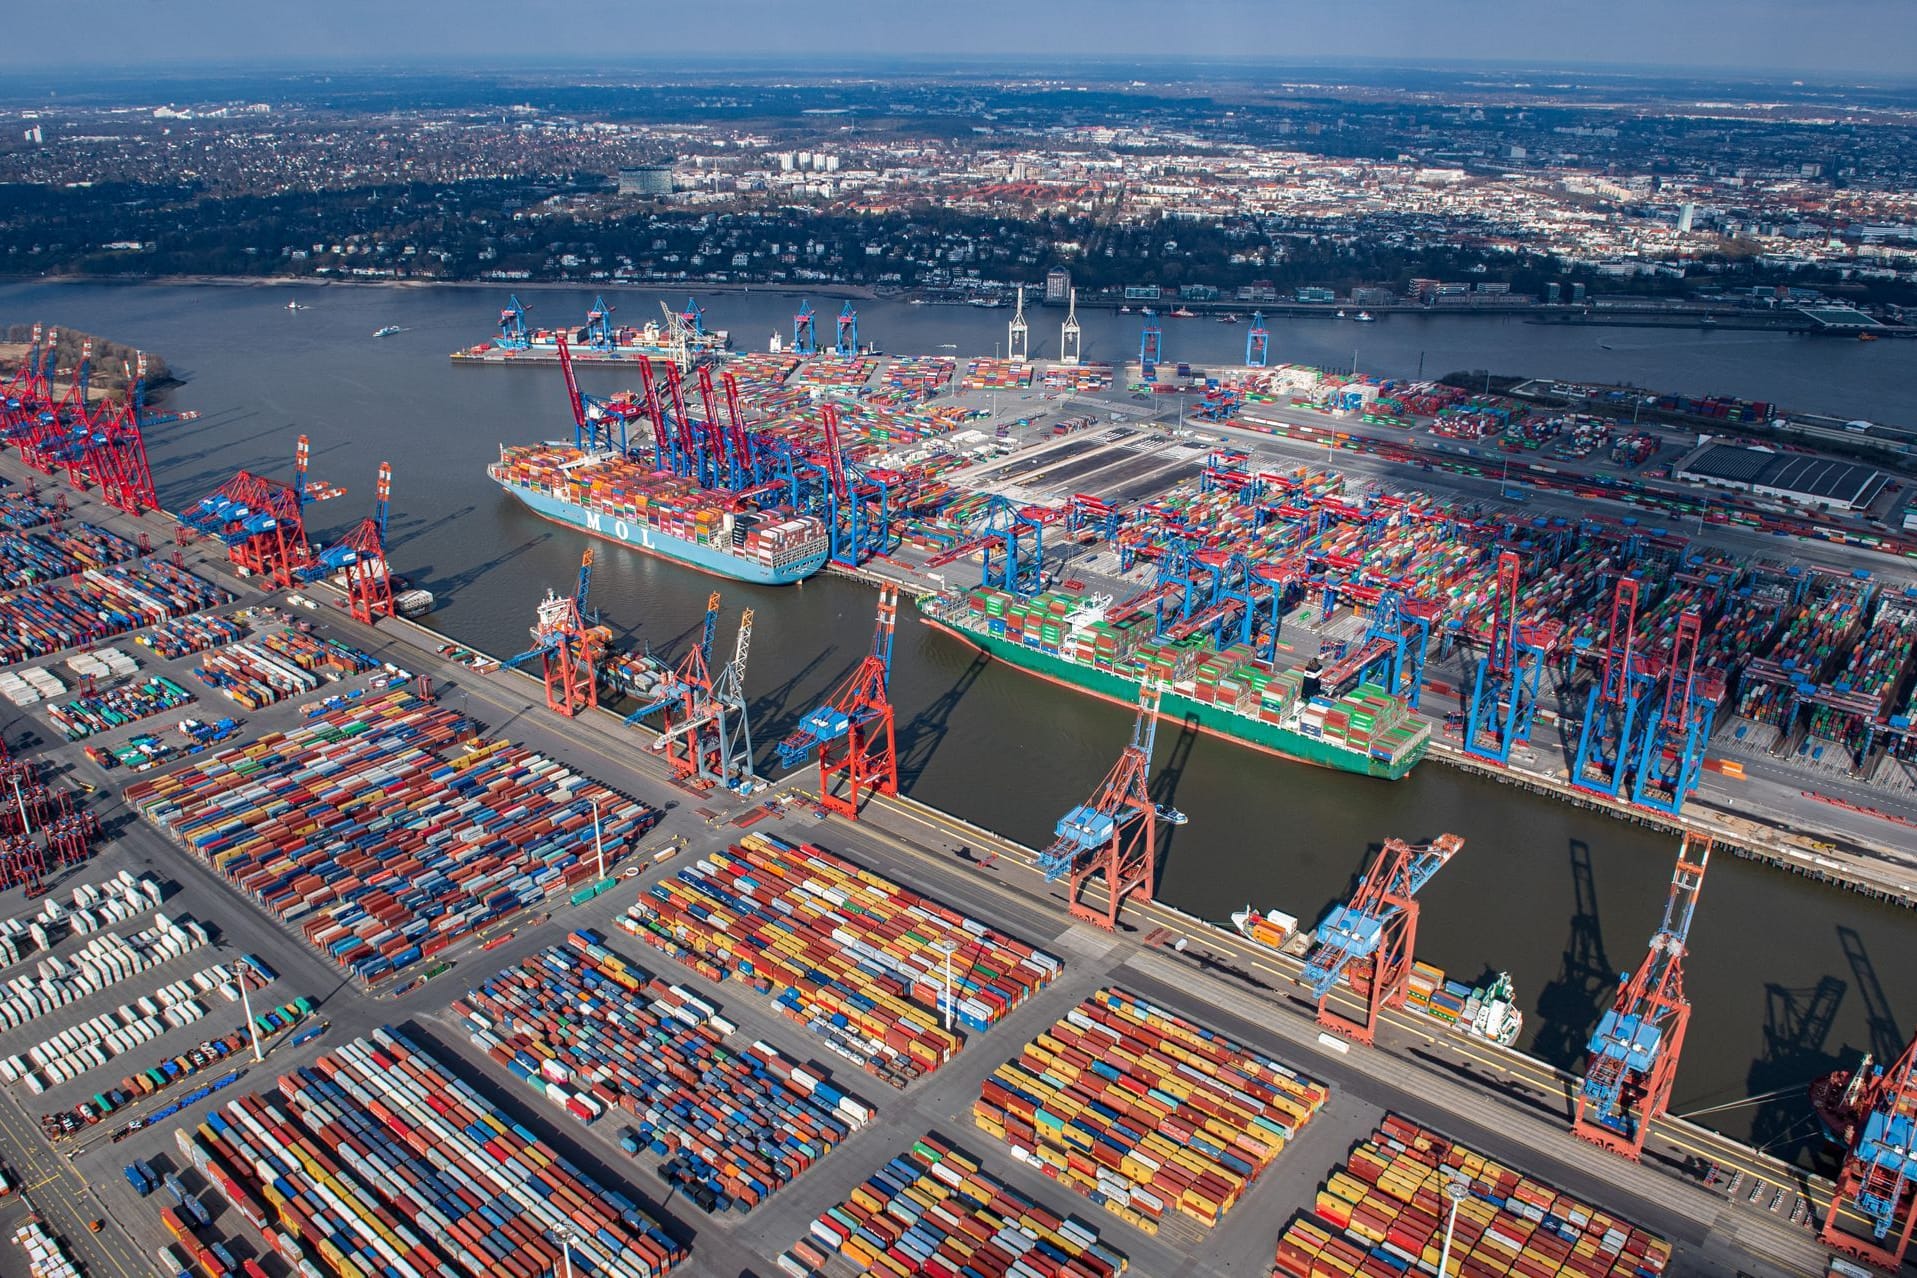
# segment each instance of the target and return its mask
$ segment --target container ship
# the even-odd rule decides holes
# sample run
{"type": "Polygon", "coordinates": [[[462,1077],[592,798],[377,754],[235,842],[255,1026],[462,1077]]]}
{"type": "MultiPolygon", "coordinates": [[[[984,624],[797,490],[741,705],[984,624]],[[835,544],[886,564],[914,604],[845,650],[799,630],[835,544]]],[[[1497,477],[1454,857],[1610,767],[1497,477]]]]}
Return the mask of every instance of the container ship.
{"type": "Polygon", "coordinates": [[[988,587],[923,596],[917,603],[928,624],[1022,670],[1129,707],[1136,706],[1143,678],[1164,684],[1161,715],[1293,761],[1392,780],[1401,779],[1425,756],[1431,729],[1382,688],[1365,683],[1339,696],[1322,695],[1314,677],[1303,670],[1276,671],[1241,645],[1213,653],[1197,641],[1153,643],[1148,619],[1133,627],[1104,620],[1110,597],[1049,592],[1026,601],[988,587]]]}
{"type": "Polygon", "coordinates": [[[827,529],[820,519],[775,507],[755,507],[728,501],[725,509],[691,479],[653,471],[647,464],[617,454],[593,453],[568,444],[502,447],[499,460],[488,467],[488,476],[540,517],[722,577],[761,584],[783,584],[805,579],[823,568],[829,553],[827,529]]]}

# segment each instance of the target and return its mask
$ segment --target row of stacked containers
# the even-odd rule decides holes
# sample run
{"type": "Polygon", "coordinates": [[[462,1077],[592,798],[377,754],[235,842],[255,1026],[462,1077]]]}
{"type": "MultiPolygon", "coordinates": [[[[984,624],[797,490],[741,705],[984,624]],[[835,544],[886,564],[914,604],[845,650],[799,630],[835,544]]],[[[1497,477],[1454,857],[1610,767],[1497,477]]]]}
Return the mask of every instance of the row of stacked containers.
{"type": "Polygon", "coordinates": [[[762,834],[749,834],[725,852],[716,852],[645,890],[619,923],[626,931],[713,980],[739,979],[760,993],[772,995],[783,1014],[823,1037],[832,1050],[897,1087],[936,1069],[961,1048],[963,1031],[983,1032],[1058,976],[1058,959],[827,851],[762,834]],[[953,1030],[945,1029],[942,1020],[947,943],[951,948],[953,1030]]]}
{"type": "Polygon", "coordinates": [[[272,733],[127,788],[128,802],[341,967],[367,982],[441,953],[455,940],[597,879],[594,804],[608,866],[620,859],[660,814],[543,756],[505,741],[479,741],[462,715],[401,690],[327,711],[289,733],[272,733]]]}
{"type": "Polygon", "coordinates": [[[1006,1142],[1027,1162],[1152,1235],[1166,1217],[1179,1213],[1206,1226],[1215,1225],[1326,1102],[1329,1089],[1269,1057],[1119,989],[1105,988],[1083,1002],[986,1079],[972,1113],[978,1127],[1006,1142]]]}
{"type": "Polygon", "coordinates": [[[1442,1253],[1447,1211],[1444,1184],[1453,1176],[1467,1182],[1468,1194],[1459,1203],[1452,1241],[1451,1272],[1464,1278],[1657,1278],[1667,1267],[1672,1250],[1666,1240],[1396,1115],[1387,1115],[1370,1139],[1355,1146],[1342,1168],[1335,1168],[1312,1208],[1292,1219],[1278,1241],[1274,1273],[1282,1278],[1398,1278],[1413,1270],[1435,1273],[1442,1253]]]}
{"type": "Polygon", "coordinates": [[[383,1028],[278,1079],[277,1091],[243,1096],[210,1113],[203,1124],[176,1132],[180,1150],[287,1263],[344,1278],[368,1273],[420,1278],[444,1272],[536,1278],[562,1271],[559,1238],[566,1237],[575,1272],[612,1278],[660,1278],[684,1260],[687,1252],[630,1198],[600,1185],[485,1099],[402,1033],[383,1028]]]}
{"type": "Polygon", "coordinates": [[[102,568],[134,559],[140,554],[137,545],[86,522],[68,522],[56,528],[39,529],[33,532],[11,531],[0,532],[0,589],[19,589],[92,568],[102,568]]]}
{"type": "Polygon", "coordinates": [[[91,643],[230,602],[232,595],[163,560],[150,560],[85,571],[80,575],[55,584],[34,586],[0,598],[0,664],[10,665],[34,659],[77,645],[91,643]]]}
{"type": "Polygon", "coordinates": [[[666,984],[608,948],[595,932],[574,931],[565,946],[555,946],[499,974],[452,1004],[478,1046],[517,1079],[587,1124],[614,1109],[635,1120],[621,1143],[659,1157],[662,1177],[711,1210],[750,1211],[871,1120],[872,1108],[830,1084],[822,1070],[800,1066],[763,1042],[738,1043],[735,1029],[718,1016],[716,1008],[681,987],[666,984]]]}

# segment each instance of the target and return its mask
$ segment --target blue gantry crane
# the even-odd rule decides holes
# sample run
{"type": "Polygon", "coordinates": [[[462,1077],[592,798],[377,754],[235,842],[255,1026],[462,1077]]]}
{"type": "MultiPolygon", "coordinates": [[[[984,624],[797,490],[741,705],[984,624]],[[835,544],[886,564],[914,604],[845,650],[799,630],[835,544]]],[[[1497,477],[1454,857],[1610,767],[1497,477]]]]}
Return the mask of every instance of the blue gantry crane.
{"type": "Polygon", "coordinates": [[[981,585],[1024,597],[1035,595],[1041,588],[1043,572],[1043,523],[1030,508],[1021,507],[1000,495],[987,494],[954,507],[946,517],[960,529],[962,538],[957,544],[927,559],[925,567],[932,570],[975,554],[982,555],[981,585]]]}
{"type": "Polygon", "coordinates": [[[617,345],[616,332],[612,319],[614,308],[599,294],[588,314],[582,338],[590,349],[600,351],[610,351],[617,345]]]}
{"type": "Polygon", "coordinates": [[[1154,802],[1149,791],[1149,777],[1162,684],[1146,679],[1140,685],[1140,706],[1129,744],[1086,802],[1073,808],[1058,821],[1053,842],[1040,852],[1038,865],[1048,881],[1068,879],[1067,899],[1072,916],[1114,931],[1125,900],[1135,894],[1144,902],[1153,899],[1157,854],[1156,829],[1158,823],[1184,824],[1183,814],[1154,802]],[[1085,887],[1102,875],[1105,887],[1096,893],[1097,907],[1084,902],[1085,887]]]}
{"type": "Polygon", "coordinates": [[[1714,726],[1717,708],[1724,696],[1725,686],[1721,672],[1696,668],[1703,623],[1699,612],[1689,609],[1679,617],[1672,646],[1663,663],[1663,699],[1657,713],[1646,716],[1634,772],[1632,797],[1635,804],[1677,816],[1701,778],[1706,748],[1714,726]]]}
{"type": "Polygon", "coordinates": [[[1463,846],[1463,837],[1447,833],[1422,846],[1396,838],[1388,839],[1350,900],[1331,909],[1320,926],[1299,978],[1318,1001],[1318,1023],[1328,1030],[1371,1046],[1383,1009],[1403,1007],[1414,956],[1419,910],[1417,894],[1463,846]],[[1365,1001],[1364,1020],[1350,1018],[1331,1006],[1332,992],[1342,979],[1365,1001]]]}
{"type": "Polygon", "coordinates": [[[499,336],[495,343],[496,348],[508,350],[527,350],[530,346],[530,334],[526,319],[526,309],[516,295],[512,295],[507,306],[501,310],[499,318],[499,336]]]}
{"type": "Polygon", "coordinates": [[[888,696],[899,590],[889,582],[880,588],[875,626],[870,650],[829,700],[805,716],[777,747],[782,766],[797,767],[816,751],[819,767],[818,799],[822,806],[855,821],[865,796],[872,794],[897,795],[898,781],[894,710],[888,696]],[[843,776],[845,793],[838,793],[834,781],[843,776]]]}
{"type": "Polygon", "coordinates": [[[1466,707],[1463,747],[1468,754],[1501,764],[1508,763],[1514,745],[1529,741],[1551,657],[1562,639],[1562,622],[1520,622],[1522,563],[1516,551],[1501,552],[1495,582],[1491,631],[1485,655],[1478,660],[1471,698],[1466,707]]]}
{"type": "Polygon", "coordinates": [[[841,357],[851,357],[857,355],[859,350],[859,341],[857,313],[848,299],[843,304],[837,319],[834,352],[841,357]]]}
{"type": "Polygon", "coordinates": [[[1638,734],[1652,700],[1657,679],[1645,654],[1639,650],[1636,628],[1640,583],[1636,577],[1622,576],[1617,581],[1598,679],[1589,691],[1570,780],[1576,787],[1615,799],[1624,795],[1639,745],[1638,734]]]}
{"type": "Polygon", "coordinates": [[[1162,362],[1163,334],[1156,315],[1148,315],[1141,330],[1140,348],[1141,375],[1145,381],[1155,380],[1157,365],[1162,362]]]}
{"type": "Polygon", "coordinates": [[[1261,368],[1268,366],[1269,335],[1262,312],[1254,312],[1250,327],[1247,332],[1245,363],[1248,367],[1261,368]]]}
{"type": "Polygon", "coordinates": [[[800,310],[794,315],[792,349],[794,353],[803,356],[815,355],[818,350],[815,315],[808,299],[802,299],[800,310]]]}
{"type": "Polygon", "coordinates": [[[1621,978],[1618,993],[1591,1036],[1586,1074],[1578,1090],[1572,1130],[1578,1137],[1635,1161],[1641,1158],[1644,1142],[1652,1123],[1666,1112],[1691,1009],[1683,989],[1683,968],[1689,933],[1712,848],[1711,837],[1687,832],[1681,845],[1662,920],[1637,971],[1621,978]]]}

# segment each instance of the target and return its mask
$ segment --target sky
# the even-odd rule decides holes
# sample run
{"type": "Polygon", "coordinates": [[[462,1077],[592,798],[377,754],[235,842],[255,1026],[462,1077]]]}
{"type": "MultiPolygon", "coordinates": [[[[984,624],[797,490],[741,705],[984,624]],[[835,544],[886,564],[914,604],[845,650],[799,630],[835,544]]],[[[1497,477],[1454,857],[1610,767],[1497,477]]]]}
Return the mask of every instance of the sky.
{"type": "Polygon", "coordinates": [[[490,65],[532,59],[668,60],[678,53],[818,58],[1000,54],[1026,60],[1052,53],[1101,56],[1233,56],[1271,59],[1416,63],[1499,61],[1907,80],[1917,76],[1917,0],[1308,0],[754,0],[146,0],[89,0],[82,6],[39,3],[13,6],[0,47],[0,69],[136,62],[183,67],[208,62],[383,64],[431,61],[490,65]]]}

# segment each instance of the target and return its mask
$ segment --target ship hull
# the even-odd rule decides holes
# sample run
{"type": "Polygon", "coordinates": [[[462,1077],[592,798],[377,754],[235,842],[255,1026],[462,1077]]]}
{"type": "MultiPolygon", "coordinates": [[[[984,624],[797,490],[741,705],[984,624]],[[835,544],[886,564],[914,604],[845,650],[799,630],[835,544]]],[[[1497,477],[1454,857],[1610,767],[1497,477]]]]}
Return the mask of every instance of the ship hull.
{"type": "MultiPolygon", "coordinates": [[[[1299,763],[1388,780],[1399,780],[1422,759],[1426,747],[1421,746],[1393,764],[1310,737],[1282,725],[1248,718],[1186,696],[1172,687],[1162,692],[1160,718],[1194,726],[1197,730],[1299,763]]],[[[1137,681],[993,635],[978,634],[925,615],[924,623],[1025,672],[1080,692],[1088,693],[1128,708],[1136,708],[1139,692],[1137,681]]]]}
{"type": "Polygon", "coordinates": [[[603,515],[530,488],[503,482],[501,487],[537,515],[577,530],[721,577],[758,584],[771,585],[790,584],[815,574],[825,565],[828,551],[822,546],[816,555],[776,568],[664,532],[640,520],[603,515]]]}

